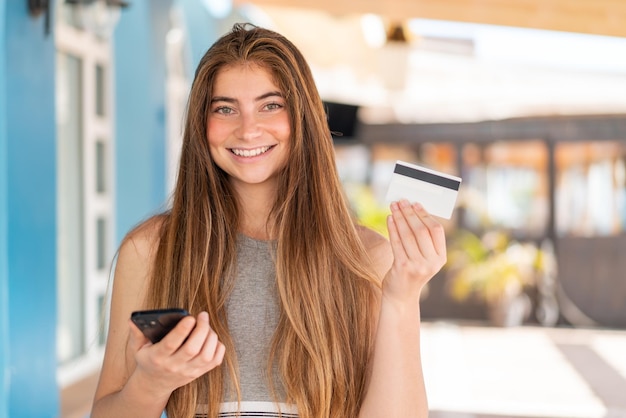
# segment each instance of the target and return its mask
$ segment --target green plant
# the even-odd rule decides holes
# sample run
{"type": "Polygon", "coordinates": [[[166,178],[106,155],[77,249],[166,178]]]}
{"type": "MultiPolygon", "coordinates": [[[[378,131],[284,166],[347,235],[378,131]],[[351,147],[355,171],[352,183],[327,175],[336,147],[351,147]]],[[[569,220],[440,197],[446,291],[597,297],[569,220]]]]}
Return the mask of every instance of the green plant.
{"type": "Polygon", "coordinates": [[[364,186],[358,187],[354,186],[350,188],[349,196],[351,203],[360,224],[369,227],[383,235],[388,237],[387,224],[387,217],[390,213],[389,207],[381,206],[377,201],[370,187],[364,186]]]}
{"type": "Polygon", "coordinates": [[[503,299],[520,294],[529,287],[536,285],[536,280],[546,261],[545,254],[533,243],[521,243],[512,239],[505,231],[498,230],[490,231],[481,236],[466,230],[459,230],[451,237],[448,252],[448,261],[446,268],[449,273],[449,289],[453,298],[460,301],[473,297],[484,301],[490,305],[498,303],[503,299]]]}

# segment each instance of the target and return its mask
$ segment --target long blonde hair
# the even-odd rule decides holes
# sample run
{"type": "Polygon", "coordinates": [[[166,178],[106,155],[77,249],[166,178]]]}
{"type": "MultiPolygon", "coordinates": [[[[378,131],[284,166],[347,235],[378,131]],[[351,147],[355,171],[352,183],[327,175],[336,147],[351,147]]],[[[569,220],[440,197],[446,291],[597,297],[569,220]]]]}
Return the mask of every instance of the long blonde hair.
{"type": "MultiPolygon", "coordinates": [[[[206,128],[214,80],[219,69],[239,63],[255,63],[270,71],[286,99],[292,133],[290,156],[279,181],[279,187],[268,224],[276,240],[276,278],[280,304],[280,319],[273,338],[267,367],[278,371],[287,399],[282,400],[296,405],[302,418],[348,418],[357,416],[363,398],[373,343],[372,329],[374,318],[369,310],[378,281],[360,239],[337,174],[332,141],[324,108],[307,63],[296,47],[284,37],[267,29],[237,24],[208,50],[198,65],[190,95],[179,172],[171,210],[163,218],[160,240],[147,301],[150,307],[178,306],[187,308],[193,315],[207,309],[211,323],[227,350],[223,365],[173,393],[166,408],[169,418],[192,417],[198,402],[208,397],[209,418],[217,416],[227,378],[238,388],[236,357],[226,318],[226,301],[233,286],[239,214],[237,199],[226,174],[213,161],[209,152],[206,128]]],[[[273,394],[277,393],[272,383],[268,383],[273,394]]]]}

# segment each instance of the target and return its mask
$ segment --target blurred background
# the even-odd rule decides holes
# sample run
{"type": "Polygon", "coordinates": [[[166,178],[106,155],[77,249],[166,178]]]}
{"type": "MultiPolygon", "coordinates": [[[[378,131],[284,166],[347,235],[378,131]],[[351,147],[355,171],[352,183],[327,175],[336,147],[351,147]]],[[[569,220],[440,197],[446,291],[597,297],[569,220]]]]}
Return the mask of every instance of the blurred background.
{"type": "Polygon", "coordinates": [[[167,207],[175,176],[188,90],[198,61],[210,45],[236,22],[250,22],[282,32],[302,50],[312,69],[334,133],[337,163],[347,194],[360,221],[385,234],[386,192],[396,160],[403,160],[463,178],[453,219],[442,221],[447,231],[449,263],[431,282],[422,300],[424,369],[433,418],[512,417],[626,417],[626,135],[626,2],[615,0],[299,0],[0,0],[0,417],[88,417],[105,341],[107,294],[112,260],[122,236],[139,221],[167,207]]]}

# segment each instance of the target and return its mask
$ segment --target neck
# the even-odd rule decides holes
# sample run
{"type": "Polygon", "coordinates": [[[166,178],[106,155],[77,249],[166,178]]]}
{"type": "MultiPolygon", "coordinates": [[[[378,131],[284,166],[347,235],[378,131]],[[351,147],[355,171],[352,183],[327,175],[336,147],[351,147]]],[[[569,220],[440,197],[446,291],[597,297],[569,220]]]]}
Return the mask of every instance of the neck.
{"type": "Polygon", "coordinates": [[[271,225],[269,223],[269,215],[275,200],[276,188],[265,185],[246,185],[242,187],[236,187],[241,212],[240,229],[241,233],[252,238],[262,240],[269,240],[274,238],[271,234],[271,225]]]}

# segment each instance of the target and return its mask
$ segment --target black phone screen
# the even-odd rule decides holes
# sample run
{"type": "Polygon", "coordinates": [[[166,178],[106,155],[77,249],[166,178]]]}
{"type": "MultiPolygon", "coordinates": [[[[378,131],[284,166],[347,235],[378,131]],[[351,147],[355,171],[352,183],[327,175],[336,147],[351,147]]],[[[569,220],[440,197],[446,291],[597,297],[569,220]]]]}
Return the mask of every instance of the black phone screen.
{"type": "Polygon", "coordinates": [[[174,328],[181,319],[189,314],[185,309],[175,308],[171,308],[169,309],[161,309],[140,311],[136,311],[131,314],[131,319],[152,343],[158,343],[170,330],[174,328]]]}

